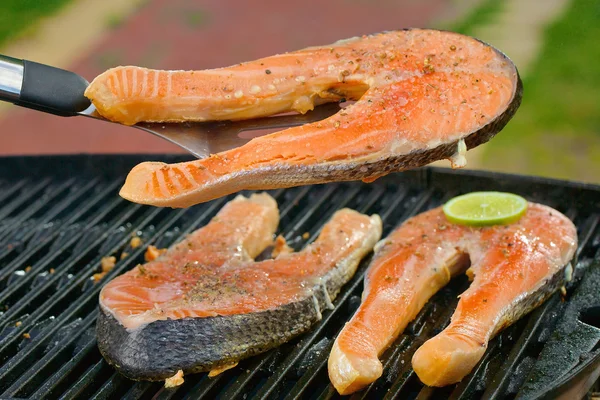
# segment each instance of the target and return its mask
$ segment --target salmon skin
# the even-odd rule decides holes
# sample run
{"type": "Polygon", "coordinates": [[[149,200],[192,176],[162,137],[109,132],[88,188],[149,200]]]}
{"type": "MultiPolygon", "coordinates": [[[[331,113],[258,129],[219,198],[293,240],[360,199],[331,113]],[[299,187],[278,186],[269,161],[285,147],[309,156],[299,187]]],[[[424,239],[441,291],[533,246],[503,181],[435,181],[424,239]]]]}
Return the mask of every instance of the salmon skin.
{"type": "Polygon", "coordinates": [[[142,121],[196,121],[245,119],[292,111],[304,113],[319,104],[347,99],[357,101],[325,120],[257,137],[243,146],[200,160],[170,165],[158,162],[146,162],[138,165],[130,173],[120,193],[122,197],[134,202],[158,206],[185,207],[245,189],[260,190],[339,181],[363,180],[370,181],[389,173],[422,166],[437,160],[450,159],[455,167],[465,166],[464,151],[487,141],[503,128],[519,107],[522,95],[522,86],[516,67],[506,56],[496,49],[473,38],[450,32],[410,28],[344,40],[328,46],[313,47],[224,68],[200,71],[157,71],[134,67],[120,67],[109,70],[92,81],[86,93],[101,114],[107,118],[126,124],[142,121]]]}
{"type": "Polygon", "coordinates": [[[573,222],[557,211],[544,205],[529,203],[527,212],[517,223],[478,228],[449,223],[440,207],[409,219],[376,246],[376,252],[365,278],[365,287],[361,306],[335,339],[328,362],[329,375],[332,383],[340,394],[352,393],[377,380],[382,374],[382,364],[378,358],[416,316],[429,298],[450,281],[451,277],[466,271],[472,282],[469,288],[462,294],[448,327],[420,347],[413,356],[412,367],[423,383],[430,386],[444,386],[461,381],[475,366],[482,357],[491,338],[499,332],[542,303],[569,278],[570,261],[574,255],[577,245],[577,234],[573,222]]]}
{"type": "Polygon", "coordinates": [[[193,233],[155,260],[140,266],[112,280],[101,291],[97,333],[99,349],[107,361],[126,377],[137,380],[160,380],[173,376],[179,370],[190,373],[226,368],[240,360],[275,347],[306,331],[321,319],[321,312],[330,306],[341,288],[353,275],[361,259],[370,252],[381,236],[381,220],[376,214],[370,217],[348,209],[337,211],[323,228],[317,240],[300,252],[283,254],[276,258],[258,262],[252,260],[271,243],[278,223],[278,212],[275,200],[265,193],[247,198],[240,196],[225,206],[209,224],[193,233]]]}

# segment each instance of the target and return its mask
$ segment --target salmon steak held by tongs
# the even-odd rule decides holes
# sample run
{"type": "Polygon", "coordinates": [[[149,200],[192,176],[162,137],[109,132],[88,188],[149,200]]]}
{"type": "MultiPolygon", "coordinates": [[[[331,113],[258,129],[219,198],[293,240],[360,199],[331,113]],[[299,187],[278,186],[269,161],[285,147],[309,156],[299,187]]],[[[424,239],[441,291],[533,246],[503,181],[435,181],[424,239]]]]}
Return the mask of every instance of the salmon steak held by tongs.
{"type": "Polygon", "coordinates": [[[379,358],[416,316],[431,296],[448,283],[452,277],[465,272],[472,281],[469,288],[462,294],[450,323],[442,332],[427,341],[417,350],[412,359],[412,367],[422,382],[430,386],[444,386],[461,381],[477,364],[485,353],[489,340],[505,327],[509,326],[543,302],[569,280],[572,272],[570,262],[577,248],[577,234],[575,226],[567,217],[552,208],[531,202],[519,221],[511,224],[480,227],[461,225],[449,222],[441,207],[426,212],[409,219],[376,246],[376,252],[365,278],[365,286],[360,307],[338,335],[332,348],[328,363],[330,380],[340,394],[348,394],[361,389],[379,378],[384,370],[379,358]]]}
{"type": "Polygon", "coordinates": [[[454,33],[433,30],[409,29],[353,38],[325,46],[312,47],[225,68],[200,71],[158,71],[135,67],[120,67],[109,70],[97,77],[86,90],[86,95],[105,118],[126,124],[163,121],[172,122],[246,119],[293,111],[304,113],[320,104],[345,100],[357,101],[326,119],[255,138],[243,146],[216,154],[204,159],[170,165],[159,162],[144,162],[130,172],[120,193],[127,200],[157,206],[185,207],[246,189],[269,189],[338,181],[361,180],[370,181],[389,173],[422,166],[437,160],[450,159],[455,167],[465,166],[465,151],[487,141],[500,131],[516,112],[522,98],[522,86],[516,67],[503,53],[473,38],[454,33]]]}

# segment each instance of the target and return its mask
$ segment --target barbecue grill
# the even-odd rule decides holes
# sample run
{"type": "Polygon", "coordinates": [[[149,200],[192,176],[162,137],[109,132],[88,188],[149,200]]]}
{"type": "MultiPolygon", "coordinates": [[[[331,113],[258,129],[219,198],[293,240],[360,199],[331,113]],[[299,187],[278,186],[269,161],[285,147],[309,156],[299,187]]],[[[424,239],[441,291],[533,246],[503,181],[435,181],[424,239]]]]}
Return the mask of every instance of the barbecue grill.
{"type": "MultiPolygon", "coordinates": [[[[147,244],[165,248],[208,221],[233,195],[186,209],[161,209],[129,203],[116,194],[130,168],[141,161],[158,158],[170,162],[185,161],[184,156],[98,156],[9,157],[0,159],[0,398],[163,399],[325,399],[338,398],[327,377],[327,357],[335,336],[360,303],[362,281],[369,259],[364,260],[353,279],[343,287],[331,310],[323,311],[323,318],[312,330],[276,349],[240,362],[238,366],[211,379],[205,374],[186,375],[184,385],[166,390],[160,382],[133,382],[119,375],[103,360],[96,346],[95,327],[100,285],[141,262],[147,244]],[[100,271],[101,257],[117,256],[117,265],[97,284],[91,277],[100,271]],[[129,243],[133,234],[142,238],[144,245],[133,249],[129,243]]],[[[407,218],[465,192],[477,190],[510,191],[560,210],[577,224],[580,244],[572,282],[568,285],[566,297],[558,293],[494,339],[476,369],[459,384],[441,388],[424,387],[411,369],[411,355],[423,343],[446,326],[457,302],[457,295],[468,286],[467,277],[459,277],[438,293],[383,355],[384,373],[378,381],[353,397],[357,399],[448,399],[579,398],[586,394],[600,373],[600,187],[539,178],[479,172],[426,168],[384,177],[369,185],[358,182],[301,187],[269,192],[277,199],[281,214],[280,232],[297,251],[317,236],[321,226],[338,208],[349,207],[364,213],[380,213],[384,223],[384,236],[407,218]]]]}

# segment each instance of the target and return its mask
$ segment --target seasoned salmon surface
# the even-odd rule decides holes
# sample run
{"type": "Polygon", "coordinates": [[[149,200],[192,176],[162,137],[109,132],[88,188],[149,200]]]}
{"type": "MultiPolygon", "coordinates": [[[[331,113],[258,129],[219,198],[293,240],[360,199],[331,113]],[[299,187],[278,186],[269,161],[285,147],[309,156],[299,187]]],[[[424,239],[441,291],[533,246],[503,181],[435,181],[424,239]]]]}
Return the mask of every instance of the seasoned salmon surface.
{"type": "Polygon", "coordinates": [[[436,336],[424,343],[415,353],[412,360],[414,370],[423,383],[432,386],[443,386],[457,382],[467,375],[482,357],[491,338],[504,327],[508,326],[540,304],[565,282],[565,269],[575,252],[577,244],[576,228],[569,219],[557,211],[544,205],[530,203],[526,213],[517,223],[478,228],[449,223],[440,207],[409,219],[376,246],[376,253],[365,278],[365,287],[360,307],[335,340],[328,362],[330,380],[340,394],[350,394],[377,380],[382,374],[382,365],[378,358],[415,317],[430,297],[449,282],[451,277],[466,271],[472,282],[469,288],[462,294],[449,326],[436,336]]]}
{"type": "Polygon", "coordinates": [[[127,124],[143,121],[198,121],[251,118],[291,111],[304,113],[318,104],[346,99],[357,101],[325,120],[257,137],[245,145],[201,160],[170,165],[158,162],[143,162],[131,171],[120,193],[125,198],[135,202],[159,206],[185,207],[244,189],[269,189],[335,181],[370,180],[389,173],[425,165],[448,157],[457,168],[465,164],[464,152],[490,139],[507,123],[519,106],[522,94],[521,82],[515,65],[499,51],[473,38],[450,32],[419,29],[411,29],[359,37],[261,59],[225,68],[200,71],[158,71],[135,67],[120,67],[112,69],[95,78],[86,92],[101,114],[110,119],[127,124]]]}
{"type": "Polygon", "coordinates": [[[283,254],[274,259],[256,262],[252,259],[272,243],[278,220],[276,201],[265,193],[247,198],[240,196],[226,205],[208,225],[196,231],[151,262],[141,265],[109,282],[100,292],[100,313],[98,325],[98,343],[103,356],[123,374],[134,379],[160,380],[173,376],[179,369],[187,373],[211,370],[231,365],[242,359],[280,345],[308,329],[321,318],[321,311],[330,306],[340,289],[353,275],[361,259],[370,252],[381,235],[381,220],[375,215],[370,217],[349,209],[338,210],[323,228],[317,240],[299,252],[283,254]]]}

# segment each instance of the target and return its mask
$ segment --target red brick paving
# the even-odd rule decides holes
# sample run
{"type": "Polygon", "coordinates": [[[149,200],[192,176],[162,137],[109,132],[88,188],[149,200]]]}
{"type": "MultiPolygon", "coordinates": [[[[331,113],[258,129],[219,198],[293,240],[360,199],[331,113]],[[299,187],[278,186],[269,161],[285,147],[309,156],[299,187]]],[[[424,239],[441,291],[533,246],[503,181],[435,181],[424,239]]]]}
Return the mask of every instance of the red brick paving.
{"type": "MultiPolygon", "coordinates": [[[[449,6],[449,0],[382,0],[378,1],[360,0],[305,0],[301,2],[289,2],[278,0],[252,1],[230,0],[225,1],[191,0],[151,0],[136,13],[112,31],[82,59],[70,68],[90,80],[108,68],[118,65],[135,65],[164,69],[199,69],[219,67],[308,46],[330,43],[339,39],[370,33],[409,27],[427,27],[430,21],[449,6]]],[[[0,120],[0,154],[115,153],[150,153],[179,152],[179,148],[151,135],[132,129],[79,117],[62,118],[23,109],[17,109],[0,120]]]]}

